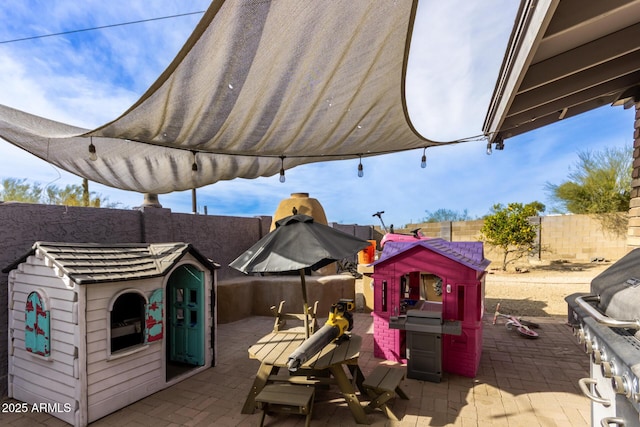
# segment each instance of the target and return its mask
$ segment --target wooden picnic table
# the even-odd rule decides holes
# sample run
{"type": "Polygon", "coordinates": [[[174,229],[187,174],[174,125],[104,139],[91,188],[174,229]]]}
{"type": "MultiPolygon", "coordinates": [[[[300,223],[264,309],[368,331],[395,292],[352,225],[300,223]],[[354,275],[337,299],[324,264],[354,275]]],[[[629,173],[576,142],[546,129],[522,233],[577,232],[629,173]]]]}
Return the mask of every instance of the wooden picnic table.
{"type": "Polygon", "coordinates": [[[358,387],[362,391],[363,375],[358,365],[358,361],[362,340],[360,336],[352,334],[348,334],[348,339],[338,340],[327,345],[317,354],[299,368],[300,375],[278,374],[280,368],[287,368],[288,356],[299,347],[305,339],[305,333],[285,333],[273,332],[263,337],[255,344],[250,347],[248,351],[250,359],[258,359],[261,363],[252,387],[243,407],[242,413],[249,414],[255,412],[255,398],[268,382],[283,381],[301,384],[336,384],[344,397],[357,423],[362,424],[370,424],[351,382],[345,373],[344,366],[348,368],[358,387]]]}

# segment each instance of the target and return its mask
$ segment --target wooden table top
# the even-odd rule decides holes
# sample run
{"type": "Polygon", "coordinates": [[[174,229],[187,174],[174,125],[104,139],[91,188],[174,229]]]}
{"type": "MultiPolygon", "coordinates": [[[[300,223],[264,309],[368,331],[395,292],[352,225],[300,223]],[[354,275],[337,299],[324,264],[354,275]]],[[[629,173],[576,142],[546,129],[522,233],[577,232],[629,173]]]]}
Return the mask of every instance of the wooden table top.
{"type": "MultiPolygon", "coordinates": [[[[248,351],[250,358],[259,360],[263,363],[280,367],[286,367],[289,356],[302,344],[305,339],[305,335],[303,331],[302,333],[271,333],[263,337],[255,344],[250,347],[248,351]]],[[[337,343],[333,342],[324,347],[321,351],[303,364],[300,368],[319,369],[325,369],[331,366],[344,363],[351,360],[358,358],[362,342],[362,338],[358,335],[348,334],[349,340],[341,340],[337,343]]]]}

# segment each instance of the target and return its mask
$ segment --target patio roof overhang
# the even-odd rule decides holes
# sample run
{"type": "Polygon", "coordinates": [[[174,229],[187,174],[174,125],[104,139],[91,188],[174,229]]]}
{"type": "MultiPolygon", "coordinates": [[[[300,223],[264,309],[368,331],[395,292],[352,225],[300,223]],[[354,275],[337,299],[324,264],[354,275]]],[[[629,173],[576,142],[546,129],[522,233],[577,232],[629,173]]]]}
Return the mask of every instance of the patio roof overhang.
{"type": "Polygon", "coordinates": [[[621,0],[611,1],[589,0],[523,0],[509,43],[484,123],[483,131],[491,144],[559,121],[605,105],[624,105],[628,108],[640,99],[640,0],[621,0]]]}

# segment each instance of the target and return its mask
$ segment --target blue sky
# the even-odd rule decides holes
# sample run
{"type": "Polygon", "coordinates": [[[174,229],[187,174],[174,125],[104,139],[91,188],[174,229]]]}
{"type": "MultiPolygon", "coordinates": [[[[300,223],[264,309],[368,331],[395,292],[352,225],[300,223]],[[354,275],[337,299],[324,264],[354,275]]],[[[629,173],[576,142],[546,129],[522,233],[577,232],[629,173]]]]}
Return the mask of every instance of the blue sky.
{"type": "MultiPolygon", "coordinates": [[[[427,214],[442,208],[479,216],[486,214],[494,203],[541,201],[548,205],[545,183],[561,183],[575,164],[580,151],[632,146],[634,111],[607,106],[505,141],[505,149],[486,156],[484,141],[427,149],[428,168],[420,169],[421,150],[363,159],[364,178],[357,178],[357,160],[337,161],[300,166],[287,171],[285,184],[276,177],[220,182],[197,190],[199,212],[214,215],[249,216],[273,214],[280,200],[295,192],[307,192],[322,203],[330,222],[380,225],[372,213],[383,211],[385,224],[398,226],[422,220],[427,214]]],[[[77,126],[94,128],[114,119],[132,105],[172,60],[202,15],[197,15],[12,43],[0,43],[0,104],[77,126]]],[[[449,1],[423,0],[419,4],[407,77],[409,115],[415,127],[426,138],[443,141],[479,135],[518,6],[517,0],[449,1]]],[[[0,41],[205,10],[210,2],[169,0],[54,1],[10,0],[0,3],[0,41]]],[[[0,178],[23,178],[45,185],[80,184],[81,179],[56,168],[0,139],[0,178]]],[[[91,190],[130,208],[140,205],[143,195],[91,183],[91,190]]],[[[161,204],[175,212],[191,213],[191,191],[160,195],[161,204]]]]}

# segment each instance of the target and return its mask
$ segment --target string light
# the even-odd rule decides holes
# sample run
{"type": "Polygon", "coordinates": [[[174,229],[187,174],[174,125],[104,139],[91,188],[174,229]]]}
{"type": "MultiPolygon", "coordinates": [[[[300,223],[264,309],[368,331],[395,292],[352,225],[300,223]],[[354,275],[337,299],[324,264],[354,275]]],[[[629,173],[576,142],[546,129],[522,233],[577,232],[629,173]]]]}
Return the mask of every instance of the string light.
{"type": "MultiPolygon", "coordinates": [[[[197,162],[197,154],[215,154],[253,158],[276,157],[276,156],[267,154],[257,153],[252,154],[248,153],[231,153],[219,152],[215,150],[195,150],[184,147],[172,147],[172,149],[190,151],[193,155],[192,172],[199,172],[199,166],[197,162]]],[[[281,160],[281,167],[279,173],[279,181],[283,184],[286,180],[284,163],[284,159],[288,157],[297,158],[317,158],[316,162],[326,160],[330,158],[343,158],[355,155],[353,154],[344,153],[342,154],[327,154],[317,155],[311,154],[287,156],[282,155],[278,156],[281,160]]],[[[432,146],[442,146],[474,141],[487,140],[488,136],[478,136],[438,143],[432,146]]],[[[394,150],[370,151],[367,155],[382,155],[411,150],[411,149],[399,149],[394,150]]],[[[358,153],[359,162],[357,168],[357,174],[360,178],[364,177],[364,167],[362,163],[362,153],[358,153]]],[[[95,162],[98,158],[97,151],[95,146],[92,141],[89,146],[90,159],[95,162]]],[[[423,153],[421,157],[421,168],[426,168],[427,161],[426,150],[429,146],[423,146],[423,153]]],[[[497,139],[495,149],[500,150],[504,149],[504,143],[501,138],[497,139]]],[[[487,142],[486,149],[486,155],[492,155],[492,142],[487,142]]],[[[145,141],[137,140],[133,142],[152,145],[145,141]]]]}
{"type": "Polygon", "coordinates": [[[97,161],[98,157],[96,152],[96,148],[93,142],[91,137],[89,148],[88,146],[89,155],[89,159],[92,161],[97,161]]]}
{"type": "Polygon", "coordinates": [[[285,156],[280,156],[281,161],[281,165],[279,181],[283,184],[286,180],[285,175],[284,162],[285,156]]]}
{"type": "MultiPolygon", "coordinates": [[[[247,152],[239,153],[227,152],[223,150],[205,149],[200,148],[196,150],[187,147],[177,146],[168,146],[164,144],[157,144],[142,140],[133,140],[125,139],[124,141],[153,146],[158,146],[174,150],[187,151],[198,154],[208,154],[235,157],[256,158],[272,158],[276,157],[283,158],[307,159],[309,163],[325,161],[332,159],[345,159],[357,156],[360,158],[364,155],[361,153],[350,153],[348,152],[336,154],[310,154],[312,153],[281,156],[266,154],[259,152],[251,153],[247,152]]],[[[433,145],[423,146],[423,156],[426,152],[426,148],[445,146],[468,142],[487,140],[487,136],[478,135],[471,137],[443,142],[434,143],[433,145]]],[[[367,156],[377,156],[398,153],[418,149],[418,146],[413,148],[394,149],[373,151],[367,151],[367,156]]]]}

